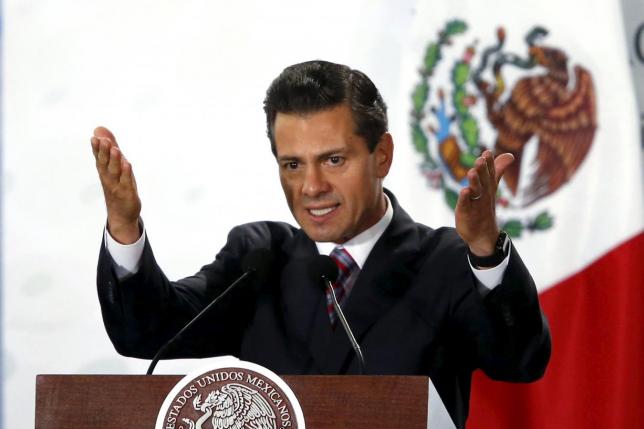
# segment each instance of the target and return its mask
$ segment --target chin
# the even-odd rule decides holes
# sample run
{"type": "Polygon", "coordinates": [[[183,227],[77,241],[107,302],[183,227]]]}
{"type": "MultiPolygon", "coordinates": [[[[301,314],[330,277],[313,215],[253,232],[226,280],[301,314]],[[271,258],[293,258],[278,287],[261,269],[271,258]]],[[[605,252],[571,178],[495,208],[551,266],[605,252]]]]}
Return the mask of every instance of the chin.
{"type": "Polygon", "coordinates": [[[316,242],[337,242],[336,237],[325,234],[311,234],[307,232],[306,233],[306,229],[305,232],[310,239],[316,242]]]}
{"type": "Polygon", "coordinates": [[[307,236],[312,240],[316,242],[332,242],[337,243],[342,241],[339,235],[332,232],[326,231],[320,231],[313,228],[302,227],[307,236]]]}

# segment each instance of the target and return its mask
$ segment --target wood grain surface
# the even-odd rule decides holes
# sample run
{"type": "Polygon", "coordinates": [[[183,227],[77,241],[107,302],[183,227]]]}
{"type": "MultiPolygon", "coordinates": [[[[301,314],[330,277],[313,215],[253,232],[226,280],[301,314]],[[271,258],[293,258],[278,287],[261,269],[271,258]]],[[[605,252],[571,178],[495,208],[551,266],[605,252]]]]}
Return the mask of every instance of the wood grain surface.
{"type": "MultiPolygon", "coordinates": [[[[130,428],[153,429],[160,408],[167,394],[183,376],[159,375],[38,375],[36,382],[36,429],[121,429],[130,428]]],[[[428,381],[427,377],[391,376],[284,376],[282,377],[295,393],[302,407],[307,429],[346,428],[359,429],[402,428],[427,428],[428,381]]]]}

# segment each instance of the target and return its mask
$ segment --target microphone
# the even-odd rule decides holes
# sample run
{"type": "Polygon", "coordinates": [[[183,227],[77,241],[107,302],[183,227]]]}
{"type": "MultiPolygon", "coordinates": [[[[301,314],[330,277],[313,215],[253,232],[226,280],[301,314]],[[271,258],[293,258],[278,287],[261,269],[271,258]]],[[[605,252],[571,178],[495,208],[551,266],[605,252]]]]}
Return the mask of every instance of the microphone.
{"type": "Polygon", "coordinates": [[[324,255],[319,255],[312,259],[309,266],[309,271],[312,277],[316,282],[322,279],[324,286],[330,293],[332,300],[333,306],[353,348],[355,353],[358,358],[360,366],[360,375],[365,375],[365,362],[361,349],[352,332],[344,314],[337,300],[332,283],[336,281],[339,275],[339,271],[338,267],[331,257],[324,255]]]}
{"type": "Polygon", "coordinates": [[[182,335],[187,331],[224,297],[234,288],[245,280],[250,277],[254,277],[260,280],[264,280],[269,277],[274,258],[272,252],[267,249],[256,249],[249,252],[244,258],[242,262],[243,274],[236,279],[231,285],[220,294],[192,319],[176,334],[160,348],[154,357],[147,371],[146,375],[151,375],[159,360],[163,358],[182,338],[182,335]]]}

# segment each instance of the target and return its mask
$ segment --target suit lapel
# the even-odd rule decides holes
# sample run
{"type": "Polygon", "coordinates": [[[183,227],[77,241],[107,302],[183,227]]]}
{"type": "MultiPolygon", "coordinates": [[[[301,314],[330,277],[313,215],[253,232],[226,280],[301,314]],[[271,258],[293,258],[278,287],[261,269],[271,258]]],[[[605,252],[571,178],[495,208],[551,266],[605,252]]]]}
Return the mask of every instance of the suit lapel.
{"type": "Polygon", "coordinates": [[[323,294],[321,288],[308,276],[308,261],[318,253],[315,243],[310,240],[301,229],[295,234],[293,238],[285,243],[283,247],[284,256],[286,264],[283,268],[280,281],[280,286],[286,329],[300,342],[307,342],[317,312],[322,302],[323,294]]]}
{"type": "MultiPolygon", "coordinates": [[[[414,223],[407,213],[399,207],[393,195],[388,194],[394,208],[394,216],[390,225],[371,251],[343,308],[350,326],[359,343],[370,327],[398,302],[410,284],[414,274],[413,265],[419,252],[419,240],[417,230],[414,223]]],[[[354,354],[349,341],[340,323],[334,330],[328,329],[329,323],[326,316],[327,334],[323,336],[324,340],[315,346],[317,354],[314,358],[321,361],[321,367],[330,373],[340,373],[349,370],[345,366],[349,354],[354,354]]],[[[368,350],[364,350],[367,372],[369,369],[368,350]]],[[[357,359],[351,369],[357,372],[357,359]]]]}
{"type": "Polygon", "coordinates": [[[333,334],[326,308],[326,299],[322,284],[311,277],[309,273],[309,260],[319,254],[315,243],[308,238],[301,229],[296,235],[283,246],[283,250],[286,263],[283,269],[280,284],[286,329],[294,339],[308,349],[316,367],[311,370],[316,373],[326,373],[327,369],[320,360],[325,357],[328,345],[332,339],[333,334]]]}

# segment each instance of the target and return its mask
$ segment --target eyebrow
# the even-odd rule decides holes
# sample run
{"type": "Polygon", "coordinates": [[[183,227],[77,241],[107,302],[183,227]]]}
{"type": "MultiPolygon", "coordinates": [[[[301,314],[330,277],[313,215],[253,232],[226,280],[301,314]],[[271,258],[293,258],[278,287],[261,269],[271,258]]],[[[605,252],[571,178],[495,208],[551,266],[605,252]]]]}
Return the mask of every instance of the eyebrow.
{"type": "MultiPolygon", "coordinates": [[[[337,154],[342,154],[347,152],[347,148],[343,147],[339,147],[337,148],[333,148],[317,155],[316,154],[316,159],[321,160],[337,154]]],[[[278,156],[278,162],[297,161],[301,161],[300,157],[294,155],[290,155],[286,154],[287,155],[278,156]]]]}

